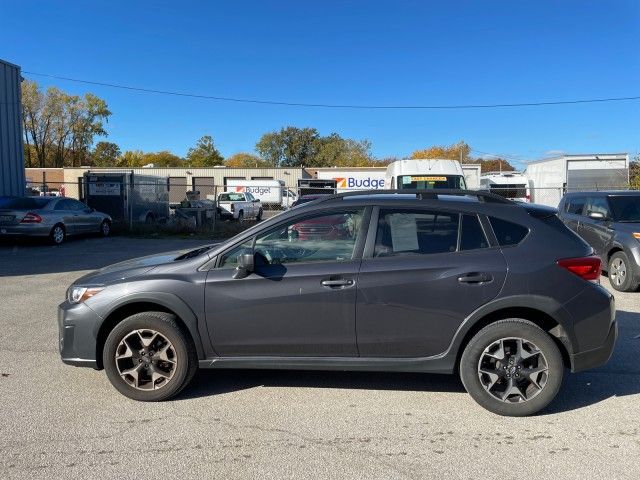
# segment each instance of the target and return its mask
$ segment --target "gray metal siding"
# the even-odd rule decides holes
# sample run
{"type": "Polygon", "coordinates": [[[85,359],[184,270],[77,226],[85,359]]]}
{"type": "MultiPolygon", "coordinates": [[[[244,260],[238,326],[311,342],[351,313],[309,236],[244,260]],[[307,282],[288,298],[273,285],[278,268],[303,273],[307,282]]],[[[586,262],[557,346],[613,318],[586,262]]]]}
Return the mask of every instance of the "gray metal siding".
{"type": "Polygon", "coordinates": [[[7,195],[23,195],[25,191],[24,155],[21,112],[21,93],[20,86],[21,80],[20,67],[0,60],[0,196],[7,195]]]}

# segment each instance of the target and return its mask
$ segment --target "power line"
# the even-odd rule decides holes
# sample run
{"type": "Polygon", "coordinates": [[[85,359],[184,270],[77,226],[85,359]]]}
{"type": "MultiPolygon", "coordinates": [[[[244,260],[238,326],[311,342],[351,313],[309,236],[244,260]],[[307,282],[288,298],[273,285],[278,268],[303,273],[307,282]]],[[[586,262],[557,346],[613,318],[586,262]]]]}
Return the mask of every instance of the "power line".
{"type": "Polygon", "coordinates": [[[240,98],[204,95],[182,92],[151,89],[111,83],[86,80],[28,71],[22,71],[26,74],[85,84],[115,88],[138,92],[176,96],[228,102],[282,106],[301,107],[347,109],[364,109],[371,110],[376,109],[385,110],[398,109],[409,110],[480,109],[526,107],[583,104],[640,100],[640,96],[621,97],[586,99],[555,101],[490,104],[429,105],[368,105],[346,104],[304,103],[240,98]]]}

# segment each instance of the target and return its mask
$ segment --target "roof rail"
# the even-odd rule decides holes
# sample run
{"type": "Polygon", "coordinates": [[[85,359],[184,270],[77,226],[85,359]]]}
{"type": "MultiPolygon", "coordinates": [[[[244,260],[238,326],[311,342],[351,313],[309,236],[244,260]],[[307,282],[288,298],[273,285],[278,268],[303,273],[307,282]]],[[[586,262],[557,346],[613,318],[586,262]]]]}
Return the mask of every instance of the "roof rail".
{"type": "Polygon", "coordinates": [[[317,204],[348,197],[377,195],[394,194],[416,195],[417,199],[437,199],[439,195],[460,196],[475,196],[480,201],[487,203],[494,203],[513,204],[514,202],[496,194],[487,191],[452,189],[429,189],[425,190],[415,189],[399,189],[381,190],[361,190],[334,194],[314,201],[317,204]]]}

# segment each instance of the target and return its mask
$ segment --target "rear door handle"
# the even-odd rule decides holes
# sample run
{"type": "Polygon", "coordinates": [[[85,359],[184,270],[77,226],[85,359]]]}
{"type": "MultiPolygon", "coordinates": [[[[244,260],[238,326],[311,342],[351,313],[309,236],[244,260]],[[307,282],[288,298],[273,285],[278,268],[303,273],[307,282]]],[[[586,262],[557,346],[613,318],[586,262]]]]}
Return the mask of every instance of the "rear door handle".
{"type": "Polygon", "coordinates": [[[458,277],[458,282],[462,283],[473,284],[477,284],[486,283],[492,281],[493,277],[489,274],[485,273],[469,273],[458,277]]]}
{"type": "Polygon", "coordinates": [[[353,286],[355,284],[354,280],[350,279],[328,279],[320,282],[322,286],[334,289],[341,289],[353,286]]]}

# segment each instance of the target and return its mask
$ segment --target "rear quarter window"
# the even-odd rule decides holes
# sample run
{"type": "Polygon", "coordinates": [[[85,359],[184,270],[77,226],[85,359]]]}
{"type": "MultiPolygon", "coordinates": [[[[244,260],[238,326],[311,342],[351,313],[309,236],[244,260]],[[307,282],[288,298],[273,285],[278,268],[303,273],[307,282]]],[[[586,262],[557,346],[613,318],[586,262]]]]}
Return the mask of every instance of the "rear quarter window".
{"type": "Polygon", "coordinates": [[[493,217],[488,217],[495,235],[500,246],[516,245],[524,239],[528,233],[528,228],[518,224],[493,217]]]}

